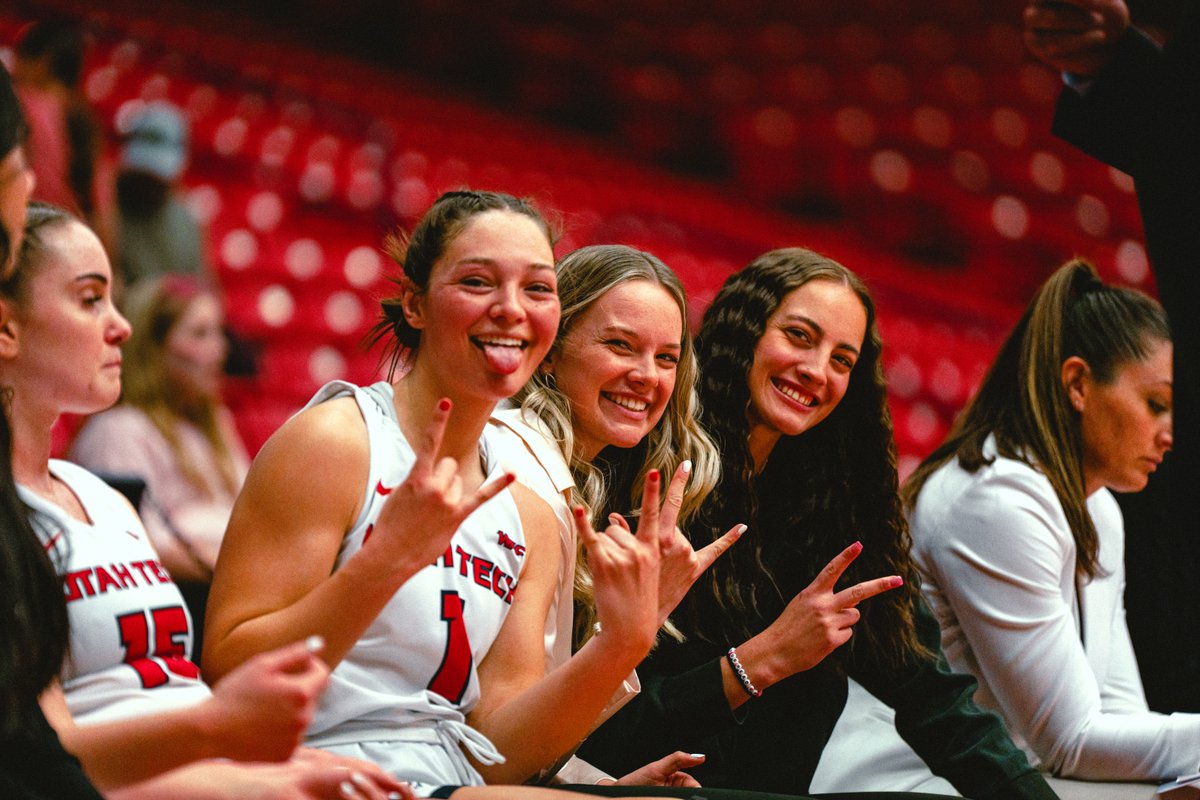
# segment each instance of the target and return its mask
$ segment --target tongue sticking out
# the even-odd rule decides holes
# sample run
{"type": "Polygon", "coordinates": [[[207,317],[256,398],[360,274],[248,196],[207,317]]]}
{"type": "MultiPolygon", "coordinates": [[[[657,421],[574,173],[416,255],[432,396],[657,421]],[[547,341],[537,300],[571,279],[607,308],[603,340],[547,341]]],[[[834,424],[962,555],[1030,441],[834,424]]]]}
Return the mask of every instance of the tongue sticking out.
{"type": "Polygon", "coordinates": [[[519,368],[521,362],[522,352],[521,347],[490,344],[482,344],[482,349],[489,365],[493,370],[501,374],[511,374],[519,368]]]}

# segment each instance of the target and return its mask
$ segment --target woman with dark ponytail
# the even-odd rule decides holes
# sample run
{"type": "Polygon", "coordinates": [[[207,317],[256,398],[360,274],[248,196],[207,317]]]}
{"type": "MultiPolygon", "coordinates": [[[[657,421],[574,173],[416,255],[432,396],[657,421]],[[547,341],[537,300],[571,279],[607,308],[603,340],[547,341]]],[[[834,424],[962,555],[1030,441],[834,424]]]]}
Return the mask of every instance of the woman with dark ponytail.
{"type": "Polygon", "coordinates": [[[1133,492],[1142,489],[1172,443],[1172,347],[1166,315],[1158,303],[1140,292],[1102,284],[1091,265],[1077,260],[1059,269],[1042,287],[1004,345],[978,391],[940,447],[920,465],[904,488],[914,539],[914,555],[925,576],[925,590],[942,626],[947,657],[954,666],[978,676],[980,704],[998,711],[1041,768],[1062,776],[1098,780],[1158,780],[1195,772],[1200,765],[1200,714],[1155,714],[1148,710],[1125,622],[1124,604],[1124,528],[1112,491],[1133,492]]]}
{"type": "Polygon", "coordinates": [[[845,702],[848,675],[895,708],[901,733],[936,771],[977,800],[1055,797],[993,717],[972,705],[973,680],[950,673],[940,655],[937,624],[922,603],[898,493],[895,448],[883,377],[874,302],[859,278],[839,264],[808,250],[792,248],[768,252],[728,279],[706,313],[697,341],[702,419],[723,454],[722,478],[688,532],[696,548],[708,543],[734,521],[746,520],[750,530],[693,588],[674,620],[688,639],[680,645],[665,640],[639,668],[645,691],[585,744],[584,756],[609,769],[621,769],[632,754],[677,749],[706,753],[707,761],[693,772],[703,785],[791,793],[807,791],[819,757],[845,702]]]}

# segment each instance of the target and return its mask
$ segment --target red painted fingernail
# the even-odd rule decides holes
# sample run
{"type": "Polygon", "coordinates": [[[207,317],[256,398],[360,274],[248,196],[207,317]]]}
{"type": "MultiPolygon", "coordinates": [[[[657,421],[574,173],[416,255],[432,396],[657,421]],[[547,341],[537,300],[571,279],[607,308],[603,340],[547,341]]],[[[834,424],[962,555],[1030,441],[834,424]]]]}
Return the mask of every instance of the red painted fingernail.
{"type": "Polygon", "coordinates": [[[861,541],[857,541],[850,546],[854,548],[855,552],[861,552],[863,548],[863,545],[861,541]]]}
{"type": "Polygon", "coordinates": [[[572,510],[574,514],[577,519],[583,519],[585,513],[584,509],[580,506],[575,506],[572,510]]]}
{"type": "Polygon", "coordinates": [[[504,478],[506,484],[510,484],[516,481],[517,476],[513,473],[509,472],[510,473],[505,473],[504,478]]]}
{"type": "Polygon", "coordinates": [[[658,469],[652,469],[648,474],[648,478],[652,481],[657,481],[660,477],[660,473],[658,469]]]}
{"type": "Polygon", "coordinates": [[[892,580],[892,586],[896,587],[903,586],[904,582],[903,578],[899,576],[895,576],[892,580]]]}
{"type": "Polygon", "coordinates": [[[449,410],[451,406],[451,401],[447,398],[442,398],[439,402],[438,406],[440,410],[444,412],[449,410]]]}

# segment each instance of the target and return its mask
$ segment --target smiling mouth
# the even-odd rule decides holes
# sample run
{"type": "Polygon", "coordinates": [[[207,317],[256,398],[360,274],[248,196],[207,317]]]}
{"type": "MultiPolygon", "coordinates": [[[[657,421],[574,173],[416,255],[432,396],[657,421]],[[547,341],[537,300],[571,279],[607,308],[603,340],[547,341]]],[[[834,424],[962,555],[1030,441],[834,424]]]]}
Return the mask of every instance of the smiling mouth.
{"type": "Polygon", "coordinates": [[[646,401],[629,397],[614,395],[603,391],[600,395],[607,400],[622,408],[635,413],[644,413],[648,408],[650,404],[646,401]]]}
{"type": "Polygon", "coordinates": [[[772,383],[779,392],[789,399],[799,404],[808,408],[814,408],[817,404],[817,399],[815,395],[801,391],[790,384],[785,384],[773,379],[772,383]]]}
{"type": "Polygon", "coordinates": [[[506,347],[524,349],[528,346],[527,342],[519,338],[509,337],[490,336],[486,337],[480,336],[475,337],[471,337],[471,341],[478,347],[506,347]]]}

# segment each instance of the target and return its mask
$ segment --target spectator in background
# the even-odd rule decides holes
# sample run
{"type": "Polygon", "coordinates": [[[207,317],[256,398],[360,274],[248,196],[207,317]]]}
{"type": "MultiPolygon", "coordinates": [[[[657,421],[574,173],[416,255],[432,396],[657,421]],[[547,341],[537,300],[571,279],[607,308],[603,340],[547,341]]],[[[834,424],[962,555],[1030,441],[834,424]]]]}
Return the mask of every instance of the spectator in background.
{"type": "Polygon", "coordinates": [[[221,383],[228,346],[223,329],[223,313],[218,296],[192,277],[173,275],[143,281],[131,290],[124,305],[134,332],[123,348],[124,378],[121,404],[88,419],[71,447],[70,459],[106,477],[134,477],[146,482],[140,510],[153,545],[187,601],[198,633],[202,631],[208,588],[226,524],[250,463],[231,416],[221,400],[221,383]]]}
{"type": "Polygon", "coordinates": [[[120,276],[129,287],[144,279],[168,273],[191,275],[205,282],[211,281],[205,234],[196,218],[176,193],[176,185],[186,166],[188,157],[188,124],[180,109],[166,102],[154,102],[147,105],[132,118],[125,133],[116,182],[118,220],[117,231],[117,260],[120,276]]]}
{"type": "Polygon", "coordinates": [[[96,185],[96,164],[100,154],[101,138],[99,126],[81,88],[85,50],[84,34],[77,23],[65,19],[33,22],[23,30],[16,44],[13,76],[30,125],[30,135],[27,147],[31,165],[37,178],[36,198],[66,208],[96,226],[99,206],[96,185]]]}
{"type": "Polygon", "coordinates": [[[1200,563],[1200,537],[1196,537],[1193,504],[1187,499],[1200,475],[1200,326],[1187,323],[1200,301],[1195,259],[1200,249],[1200,96],[1195,89],[1200,78],[1200,3],[1149,4],[1158,25],[1173,30],[1164,48],[1130,24],[1130,10],[1123,0],[1063,0],[1059,2],[1030,2],[1025,11],[1025,40],[1035,56],[1066,75],[1067,85],[1060,94],[1052,130],[1085,152],[1134,177],[1145,230],[1146,244],[1161,300],[1174,326],[1175,445],[1162,468],[1139,495],[1118,495],[1132,546],[1126,551],[1128,622],[1152,709],[1200,711],[1200,645],[1194,632],[1200,628],[1200,597],[1193,588],[1200,563]]]}

